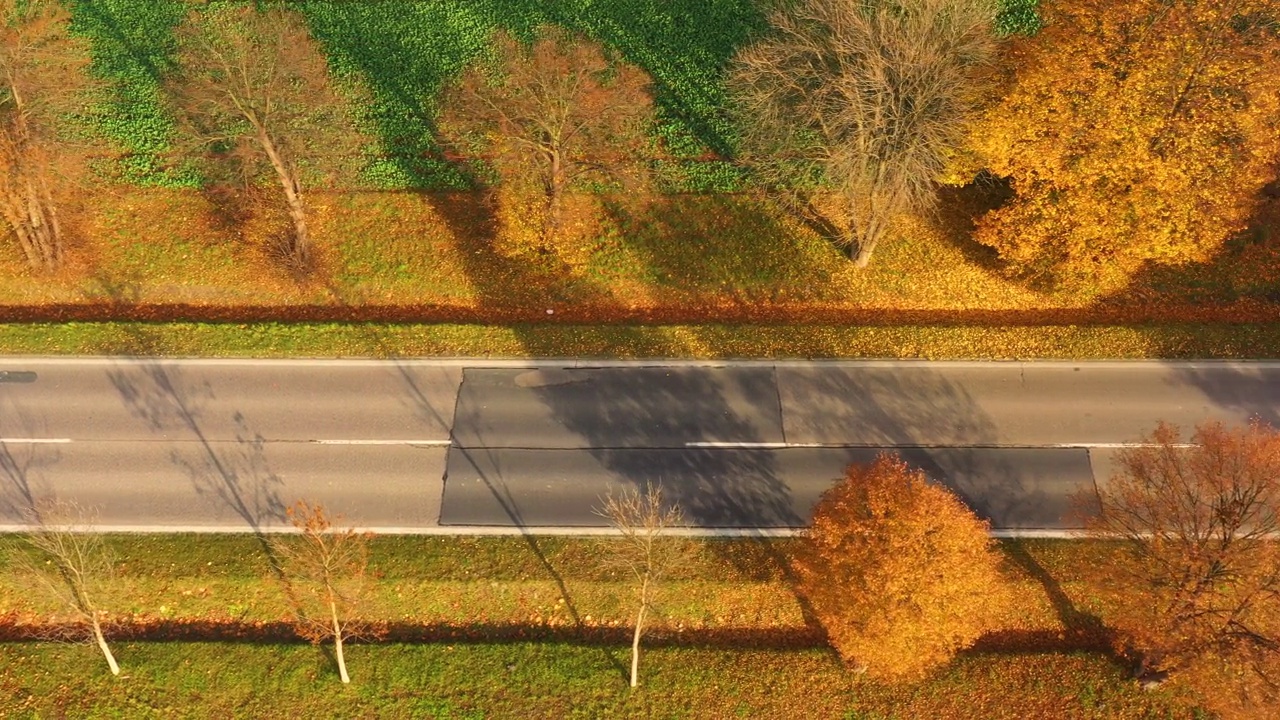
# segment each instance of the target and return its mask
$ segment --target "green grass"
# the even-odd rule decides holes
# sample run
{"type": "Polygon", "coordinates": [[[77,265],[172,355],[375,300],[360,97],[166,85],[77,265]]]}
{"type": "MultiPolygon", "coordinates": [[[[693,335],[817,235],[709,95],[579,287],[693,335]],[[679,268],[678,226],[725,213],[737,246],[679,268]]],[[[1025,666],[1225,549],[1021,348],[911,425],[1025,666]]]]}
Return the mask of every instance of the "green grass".
{"type": "MultiPolygon", "coordinates": [[[[556,24],[584,34],[652,75],[660,118],[654,133],[669,154],[694,158],[709,150],[722,154],[731,153],[738,132],[727,118],[723,71],[734,53],[767,30],[766,4],[745,0],[568,0],[550,3],[539,0],[364,0],[360,2],[303,0],[294,4],[306,17],[336,75],[356,78],[370,88],[371,106],[357,109],[380,140],[365,179],[384,187],[456,187],[465,184],[455,167],[433,156],[438,148],[433,138],[437,96],[442,86],[487,51],[492,32],[502,28],[527,39],[539,25],[556,24]]],[[[175,171],[164,161],[175,127],[162,99],[162,84],[173,65],[173,29],[183,18],[186,6],[178,0],[69,0],[75,30],[91,41],[95,73],[111,82],[115,91],[96,118],[101,132],[129,152],[122,169],[131,182],[188,187],[196,178],[189,172],[175,171]]],[[[671,163],[678,186],[708,189],[737,185],[736,172],[718,162],[671,163]]],[[[1040,27],[1036,0],[1001,0],[996,26],[999,33],[1034,33],[1040,27]]]]}
{"type": "MultiPolygon", "coordinates": [[[[1079,577],[1106,549],[1094,543],[1044,540],[1003,541],[1009,581],[1021,600],[1000,625],[1042,640],[964,654],[945,670],[917,684],[889,688],[851,674],[825,649],[808,640],[773,649],[720,639],[705,630],[722,625],[797,634],[806,628],[784,572],[786,551],[795,540],[705,540],[696,559],[674,576],[642,663],[642,688],[629,693],[622,678],[630,586],[597,563],[610,540],[597,538],[433,537],[376,537],[370,549],[378,616],[413,623],[522,622],[532,632],[543,623],[570,628],[564,597],[574,604],[583,625],[622,623],[613,643],[585,642],[586,634],[563,633],[554,641],[386,643],[358,644],[347,649],[353,685],[340,687],[327,648],[280,642],[114,642],[125,676],[112,680],[94,647],[0,642],[0,717],[411,717],[476,718],[737,717],[762,718],[1194,718],[1187,696],[1177,686],[1143,693],[1116,662],[1101,653],[1052,649],[1061,621],[1043,583],[1051,576],[1058,601],[1067,596],[1084,612],[1092,611],[1079,577]]],[[[113,591],[114,617],[131,622],[165,619],[236,621],[249,628],[288,617],[283,592],[254,536],[114,535],[106,538],[118,561],[113,591]]],[[[0,536],[0,609],[26,618],[50,612],[8,562],[19,546],[15,536],[0,536]]]]}
{"type": "Polygon", "coordinates": [[[0,324],[0,351],[10,354],[62,354],[237,357],[407,357],[458,356],[532,358],[856,358],[1007,359],[1280,358],[1280,325],[1184,324],[1180,325],[1015,327],[1009,326],[788,326],[742,325],[653,326],[625,325],[528,325],[506,326],[429,324],[291,323],[224,324],[201,323],[73,322],[65,323],[0,324]]]}
{"type": "Polygon", "coordinates": [[[893,688],[873,684],[845,671],[825,650],[775,651],[656,648],[643,655],[641,688],[628,692],[618,667],[626,661],[625,648],[542,643],[354,646],[347,653],[353,684],[342,687],[324,651],[302,645],[124,643],[116,648],[124,676],[113,680],[94,649],[88,646],[0,645],[0,704],[7,718],[149,718],[154,717],[357,718],[932,718],[1012,718],[1182,719],[1195,714],[1168,691],[1144,693],[1107,659],[1088,654],[989,655],[964,657],[939,676],[913,686],[893,688]]]}

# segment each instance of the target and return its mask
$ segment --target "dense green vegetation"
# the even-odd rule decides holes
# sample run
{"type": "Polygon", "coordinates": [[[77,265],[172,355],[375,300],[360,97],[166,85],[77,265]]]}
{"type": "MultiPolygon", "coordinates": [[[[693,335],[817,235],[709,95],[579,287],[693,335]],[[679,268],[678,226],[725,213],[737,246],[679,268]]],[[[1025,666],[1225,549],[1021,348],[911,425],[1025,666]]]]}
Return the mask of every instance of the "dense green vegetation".
{"type": "MultiPolygon", "coordinates": [[[[365,181],[382,188],[445,188],[466,186],[466,178],[441,157],[433,125],[438,110],[433,103],[442,85],[468,64],[485,55],[491,32],[501,27],[528,38],[537,26],[554,23],[585,34],[653,75],[661,118],[654,132],[669,160],[666,175],[679,189],[720,190],[738,186],[740,172],[723,162],[707,161],[706,156],[731,156],[737,132],[725,115],[724,66],[737,49],[767,30],[766,3],[758,0],[572,0],[550,3],[539,0],[303,0],[292,3],[306,15],[316,37],[325,45],[333,71],[369,87],[374,104],[359,110],[381,141],[381,148],[372,149],[365,181]]],[[[127,152],[121,170],[130,181],[168,186],[189,186],[193,174],[172,167],[166,156],[174,123],[161,97],[160,84],[173,63],[173,31],[187,6],[180,0],[69,0],[76,31],[92,40],[95,72],[113,82],[114,98],[100,111],[99,128],[127,152]]],[[[996,28],[1002,33],[1033,32],[1038,28],[1037,0],[1003,0],[996,28]]]]}

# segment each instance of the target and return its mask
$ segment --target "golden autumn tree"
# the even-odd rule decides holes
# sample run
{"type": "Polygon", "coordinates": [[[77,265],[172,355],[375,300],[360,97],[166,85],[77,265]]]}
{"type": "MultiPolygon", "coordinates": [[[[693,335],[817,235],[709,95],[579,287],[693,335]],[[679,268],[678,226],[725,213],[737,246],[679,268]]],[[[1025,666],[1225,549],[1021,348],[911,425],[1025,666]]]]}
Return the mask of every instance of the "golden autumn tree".
{"type": "Polygon", "coordinates": [[[91,58],[87,41],[69,34],[70,14],[62,3],[51,0],[0,0],[0,213],[32,270],[49,274],[64,264],[68,231],[64,212],[82,191],[90,168],[87,158],[88,143],[77,142],[68,127],[73,116],[86,114],[93,92],[102,85],[86,73],[91,58]]]}
{"type": "Polygon", "coordinates": [[[915,679],[942,665],[988,630],[1005,595],[999,560],[988,534],[988,526],[947,489],[930,483],[922,471],[910,468],[894,454],[882,454],[871,466],[850,465],[843,480],[824,494],[814,509],[812,523],[793,562],[798,579],[798,588],[826,629],[831,643],[845,661],[877,678],[889,680],[915,679]]]}
{"type": "Polygon", "coordinates": [[[1280,149],[1280,97],[1275,80],[1280,74],[1280,0],[1058,0],[1044,5],[1046,26],[1037,36],[1011,41],[1006,59],[1013,72],[1012,85],[1001,101],[993,104],[971,131],[972,142],[992,173],[1010,178],[1016,197],[979,220],[976,240],[992,247],[1019,272],[1038,280],[1111,290],[1144,263],[1178,264],[1205,260],[1228,238],[1244,228],[1280,149]]]}
{"type": "Polygon", "coordinates": [[[1110,622],[1118,630],[1127,650],[1137,656],[1139,675],[1177,673],[1224,705],[1266,707],[1280,700],[1280,534],[1280,433],[1258,422],[1244,428],[1228,428],[1217,422],[1199,426],[1187,444],[1176,427],[1162,423],[1139,445],[1120,452],[1118,472],[1097,492],[1098,509],[1086,526],[1095,537],[1122,541],[1114,565],[1105,569],[1100,586],[1116,607],[1110,622]]]}
{"type": "Polygon", "coordinates": [[[505,237],[514,250],[553,250],[566,233],[566,202],[574,187],[588,181],[643,186],[648,168],[642,157],[654,111],[649,75],[635,66],[611,60],[599,44],[556,27],[542,28],[531,47],[502,31],[494,37],[494,64],[470,67],[443,94],[441,128],[454,146],[464,151],[474,147],[490,159],[498,176],[495,198],[505,237]]]}

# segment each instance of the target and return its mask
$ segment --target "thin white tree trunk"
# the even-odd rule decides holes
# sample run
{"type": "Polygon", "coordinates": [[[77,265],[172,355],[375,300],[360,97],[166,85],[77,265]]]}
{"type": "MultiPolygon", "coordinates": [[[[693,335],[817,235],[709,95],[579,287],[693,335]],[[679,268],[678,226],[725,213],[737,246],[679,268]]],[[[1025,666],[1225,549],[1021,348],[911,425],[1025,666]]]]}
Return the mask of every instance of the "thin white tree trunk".
{"type": "Polygon", "coordinates": [[[635,688],[638,684],[638,670],[640,650],[640,643],[649,602],[648,591],[648,577],[642,583],[640,608],[638,612],[633,635],[631,664],[630,671],[630,687],[635,688]]]}
{"type": "Polygon", "coordinates": [[[332,629],[335,642],[335,654],[340,674],[341,683],[349,684],[350,680],[345,663],[342,632],[337,611],[336,604],[331,598],[329,605],[331,613],[332,629]]]}
{"type": "Polygon", "coordinates": [[[108,645],[102,632],[100,622],[95,612],[91,617],[92,628],[95,640],[99,648],[104,655],[108,663],[111,673],[115,676],[120,675],[120,669],[108,645]]]}
{"type": "Polygon", "coordinates": [[[296,261],[304,263],[310,258],[311,241],[305,208],[301,196],[300,185],[295,174],[280,154],[273,139],[263,128],[259,127],[258,139],[276,174],[285,196],[290,217],[294,227],[295,240],[292,253],[296,261]]]}

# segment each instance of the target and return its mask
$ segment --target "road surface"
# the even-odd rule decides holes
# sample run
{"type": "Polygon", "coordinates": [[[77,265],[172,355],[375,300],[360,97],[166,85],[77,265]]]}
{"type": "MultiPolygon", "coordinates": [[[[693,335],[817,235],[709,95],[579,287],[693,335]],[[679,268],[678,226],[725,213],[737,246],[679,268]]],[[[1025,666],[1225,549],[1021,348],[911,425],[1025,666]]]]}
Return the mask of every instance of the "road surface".
{"type": "Polygon", "coordinates": [[[1031,534],[1069,529],[1068,496],[1108,479],[1116,453],[1163,419],[1189,427],[1208,418],[1241,424],[1253,416],[1280,421],[1280,363],[1099,362],[1095,363],[769,362],[701,363],[445,360],[199,360],[0,358],[0,526],[19,526],[35,500],[52,495],[95,508],[99,526],[114,529],[269,530],[285,526],[283,509],[300,498],[322,503],[362,528],[409,532],[499,532],[525,528],[589,529],[606,525],[592,510],[609,490],[660,482],[700,529],[793,528],[803,526],[813,503],[847,465],[891,448],[953,489],[1000,532],[1031,534]]]}

